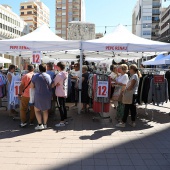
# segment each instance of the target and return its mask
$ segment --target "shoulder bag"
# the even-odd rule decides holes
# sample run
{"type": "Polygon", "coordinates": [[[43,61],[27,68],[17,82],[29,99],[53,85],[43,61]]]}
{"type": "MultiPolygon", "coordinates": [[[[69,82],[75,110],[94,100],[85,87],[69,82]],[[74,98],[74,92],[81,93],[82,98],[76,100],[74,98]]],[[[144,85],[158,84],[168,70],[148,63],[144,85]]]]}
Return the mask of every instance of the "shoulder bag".
{"type": "Polygon", "coordinates": [[[49,84],[42,73],[41,72],[42,77],[49,89],[52,89],[51,85],[49,84]]]}
{"type": "Polygon", "coordinates": [[[122,103],[125,104],[132,104],[133,102],[133,90],[126,90],[123,92],[122,103]]]}

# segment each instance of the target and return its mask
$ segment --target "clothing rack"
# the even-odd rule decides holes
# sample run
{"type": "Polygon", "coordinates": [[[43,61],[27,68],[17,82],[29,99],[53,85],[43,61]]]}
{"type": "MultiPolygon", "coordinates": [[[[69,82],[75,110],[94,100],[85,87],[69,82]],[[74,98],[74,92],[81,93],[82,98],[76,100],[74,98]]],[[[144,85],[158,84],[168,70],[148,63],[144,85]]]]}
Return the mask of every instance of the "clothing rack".
{"type": "Polygon", "coordinates": [[[112,120],[110,116],[104,116],[104,113],[106,113],[105,108],[106,110],[106,105],[109,103],[108,107],[109,106],[110,108],[110,87],[109,89],[110,85],[110,79],[108,75],[107,74],[97,73],[99,74],[95,74],[93,77],[93,92],[94,90],[93,99],[93,110],[94,108],[94,104],[96,104],[96,105],[99,109],[101,105],[101,110],[102,111],[98,112],[99,116],[95,116],[93,117],[93,121],[97,119],[98,120],[104,120],[109,119],[111,123],[112,121],[112,120]],[[97,95],[98,87],[98,81],[107,81],[108,83],[108,96],[106,97],[102,96],[104,97],[100,97],[97,95]]]}
{"type": "MultiPolygon", "coordinates": [[[[152,76],[161,75],[165,75],[165,74],[167,70],[168,69],[154,68],[144,68],[146,69],[142,69],[142,73],[146,75],[148,74],[149,75],[154,75],[152,76]]],[[[145,110],[144,108],[145,112],[145,115],[149,116],[147,115],[149,115],[148,111],[147,106],[151,104],[150,103],[146,103],[145,106],[145,110]]],[[[151,109],[151,116],[152,114],[151,119],[153,122],[154,118],[154,109],[151,109]]],[[[160,83],[161,82],[159,82],[155,84],[157,85],[158,87],[160,83]]],[[[158,104],[157,101],[156,103],[158,104]]]]}

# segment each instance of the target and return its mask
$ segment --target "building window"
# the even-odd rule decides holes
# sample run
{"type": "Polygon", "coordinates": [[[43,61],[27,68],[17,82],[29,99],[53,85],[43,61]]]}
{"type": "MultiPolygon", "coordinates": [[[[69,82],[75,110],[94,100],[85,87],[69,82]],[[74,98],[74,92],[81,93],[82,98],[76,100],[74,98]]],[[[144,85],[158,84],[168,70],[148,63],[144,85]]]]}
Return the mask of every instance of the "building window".
{"type": "Polygon", "coordinates": [[[30,6],[27,6],[27,8],[32,8],[32,5],[28,5],[30,6]]]}
{"type": "Polygon", "coordinates": [[[151,31],[143,31],[143,35],[151,35],[151,31]]]}
{"type": "Polygon", "coordinates": [[[143,28],[151,28],[152,26],[153,25],[149,23],[145,23],[144,25],[143,23],[143,28]]]}
{"type": "Polygon", "coordinates": [[[24,9],[24,6],[21,6],[21,9],[24,9]]]}
{"type": "Polygon", "coordinates": [[[152,20],[152,17],[150,16],[143,16],[143,20],[152,20]]]}
{"type": "Polygon", "coordinates": [[[24,15],[24,12],[21,12],[21,15],[24,15]]]}
{"type": "Polygon", "coordinates": [[[152,20],[155,21],[159,21],[159,17],[152,17],[152,20]]]}
{"type": "Polygon", "coordinates": [[[28,11],[27,14],[32,14],[32,11],[28,11]]]}

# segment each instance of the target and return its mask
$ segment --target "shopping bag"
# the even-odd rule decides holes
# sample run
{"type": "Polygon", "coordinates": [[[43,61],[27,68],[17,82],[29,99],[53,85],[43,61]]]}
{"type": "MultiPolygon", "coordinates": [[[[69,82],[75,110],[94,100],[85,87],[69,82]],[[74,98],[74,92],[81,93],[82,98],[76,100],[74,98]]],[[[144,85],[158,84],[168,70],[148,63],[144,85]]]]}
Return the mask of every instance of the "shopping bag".
{"type": "Polygon", "coordinates": [[[125,104],[132,104],[133,100],[133,90],[126,90],[123,92],[122,103],[125,104]]]}
{"type": "Polygon", "coordinates": [[[30,99],[29,104],[32,105],[34,104],[35,90],[35,88],[31,88],[29,89],[30,95],[30,99]]]}
{"type": "Polygon", "coordinates": [[[120,95],[122,91],[122,87],[120,86],[115,86],[114,92],[112,98],[113,101],[118,101],[120,95]]]}

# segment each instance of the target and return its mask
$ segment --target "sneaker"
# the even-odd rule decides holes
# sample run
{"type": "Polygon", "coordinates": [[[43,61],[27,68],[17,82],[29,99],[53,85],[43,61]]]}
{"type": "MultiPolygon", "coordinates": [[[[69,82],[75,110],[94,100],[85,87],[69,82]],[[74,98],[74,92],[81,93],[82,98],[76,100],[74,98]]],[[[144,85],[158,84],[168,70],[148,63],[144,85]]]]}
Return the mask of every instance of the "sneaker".
{"type": "Polygon", "coordinates": [[[120,123],[115,126],[118,127],[123,127],[121,128],[125,127],[125,123],[120,122],[120,123]]]}
{"type": "Polygon", "coordinates": [[[45,129],[47,129],[47,125],[45,123],[44,128],[45,129]]]}
{"type": "Polygon", "coordinates": [[[55,125],[57,127],[64,127],[65,125],[65,123],[60,123],[55,125]]]}
{"type": "Polygon", "coordinates": [[[133,127],[136,127],[136,123],[134,122],[129,122],[129,125],[133,127]]]}
{"type": "Polygon", "coordinates": [[[27,123],[21,123],[20,126],[21,128],[26,127],[27,123]]]}
{"type": "Polygon", "coordinates": [[[43,130],[44,128],[43,124],[41,125],[37,125],[35,128],[35,130],[43,130]]]}

